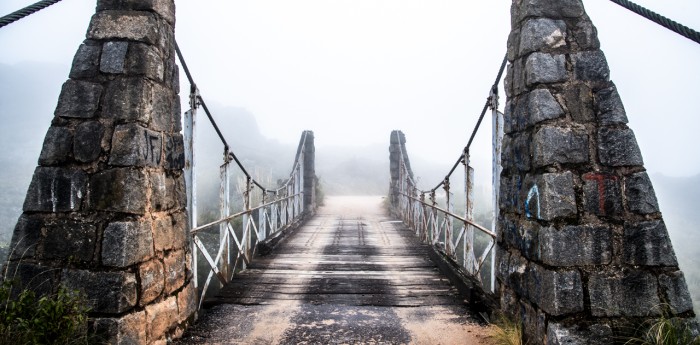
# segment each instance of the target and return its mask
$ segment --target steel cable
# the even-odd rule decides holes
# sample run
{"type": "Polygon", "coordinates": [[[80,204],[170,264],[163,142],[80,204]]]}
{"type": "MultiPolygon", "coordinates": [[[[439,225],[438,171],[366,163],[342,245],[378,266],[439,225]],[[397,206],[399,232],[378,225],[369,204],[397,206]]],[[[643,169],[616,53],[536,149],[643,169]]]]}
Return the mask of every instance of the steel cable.
{"type": "Polygon", "coordinates": [[[688,27],[650,10],[637,4],[627,0],[611,0],[611,1],[656,23],[689,39],[697,43],[700,43],[700,32],[694,30],[688,27]]]}
{"type": "Polygon", "coordinates": [[[26,17],[47,7],[57,3],[62,0],[43,0],[16,11],[0,18],[0,28],[1,28],[21,19],[26,17]]]}

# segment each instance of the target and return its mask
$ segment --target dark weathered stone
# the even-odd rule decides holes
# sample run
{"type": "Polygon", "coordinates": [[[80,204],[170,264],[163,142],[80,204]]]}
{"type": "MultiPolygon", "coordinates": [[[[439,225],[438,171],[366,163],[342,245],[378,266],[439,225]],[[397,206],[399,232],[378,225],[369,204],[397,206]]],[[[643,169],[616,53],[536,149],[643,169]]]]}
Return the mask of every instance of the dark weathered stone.
{"type": "Polygon", "coordinates": [[[149,130],[136,124],[127,124],[117,126],[114,131],[112,138],[112,149],[110,155],[109,164],[117,166],[158,166],[162,163],[163,149],[163,142],[161,133],[149,130]]]}
{"type": "Polygon", "coordinates": [[[507,165],[515,168],[521,171],[529,171],[531,166],[531,161],[530,144],[531,142],[529,133],[518,133],[511,136],[504,136],[502,146],[503,157],[507,165]]]}
{"type": "Polygon", "coordinates": [[[519,53],[521,57],[533,51],[546,51],[566,45],[566,23],[561,20],[556,20],[545,18],[533,18],[524,22],[520,31],[520,45],[519,53]]]}
{"type": "Polygon", "coordinates": [[[175,24],[175,8],[173,0],[98,0],[97,5],[97,11],[112,10],[125,10],[148,11],[156,12],[171,24],[175,24]]]}
{"type": "Polygon", "coordinates": [[[602,51],[598,50],[593,51],[585,51],[572,54],[572,59],[576,79],[584,81],[608,81],[610,76],[609,68],[605,57],[602,51]]]}
{"type": "Polygon", "coordinates": [[[693,310],[693,305],[683,273],[680,270],[672,273],[659,275],[659,281],[660,289],[663,302],[667,304],[673,314],[681,314],[693,310]]]}
{"type": "Polygon", "coordinates": [[[69,77],[73,79],[90,78],[97,76],[99,68],[100,55],[101,51],[101,46],[97,45],[83,43],[79,48],[73,60],[69,77]]]}
{"type": "Polygon", "coordinates": [[[512,75],[512,81],[511,85],[513,92],[512,96],[518,95],[526,91],[527,91],[526,82],[526,69],[525,65],[528,60],[524,61],[524,59],[516,59],[512,64],[513,68],[508,70],[512,75]]]}
{"type": "Polygon", "coordinates": [[[550,221],[557,218],[561,218],[576,215],[577,211],[572,172],[567,172],[563,173],[550,173],[544,174],[537,178],[535,184],[531,184],[524,199],[525,201],[524,209],[526,217],[540,219],[550,221]]]}
{"type": "Polygon", "coordinates": [[[598,122],[603,125],[626,124],[628,121],[625,110],[619,95],[615,86],[599,90],[595,94],[595,105],[598,122]]]}
{"type": "Polygon", "coordinates": [[[530,86],[541,83],[555,83],[565,81],[567,77],[567,73],[565,65],[565,55],[552,55],[545,53],[536,52],[531,54],[527,59],[525,65],[526,82],[528,86],[530,86]]]}
{"type": "Polygon", "coordinates": [[[654,275],[646,271],[628,270],[623,269],[609,272],[594,272],[589,276],[588,288],[590,297],[591,311],[594,316],[609,317],[629,316],[634,317],[641,317],[659,315],[660,311],[659,307],[660,301],[657,294],[657,281],[654,275]]]}
{"type": "Polygon", "coordinates": [[[674,251],[664,222],[659,220],[634,223],[626,223],[624,229],[624,243],[623,258],[624,262],[632,265],[651,266],[669,266],[673,267],[678,265],[674,251]]]}
{"type": "Polygon", "coordinates": [[[57,107],[54,114],[61,117],[78,118],[91,118],[95,115],[103,89],[100,84],[74,80],[67,80],[63,86],[59,98],[57,107]]]}
{"type": "Polygon", "coordinates": [[[144,263],[139,266],[139,276],[141,296],[140,295],[139,305],[144,306],[150,303],[160,295],[164,288],[164,271],[162,263],[159,260],[155,259],[144,263]]]}
{"type": "Polygon", "coordinates": [[[109,83],[106,93],[105,106],[103,112],[105,117],[126,121],[138,121],[144,124],[149,123],[153,109],[153,86],[151,82],[142,78],[119,78],[109,83]]]}
{"type": "Polygon", "coordinates": [[[125,72],[126,61],[126,57],[129,46],[129,42],[119,41],[108,41],[103,44],[102,53],[100,63],[100,71],[104,73],[119,74],[125,72]]]}
{"type": "Polygon", "coordinates": [[[520,318],[522,321],[525,339],[531,343],[540,343],[545,339],[546,331],[546,315],[541,311],[531,306],[530,303],[525,302],[521,302],[520,314],[520,318]]]}
{"type": "Polygon", "coordinates": [[[590,325],[582,324],[568,326],[560,323],[550,322],[547,331],[547,345],[572,345],[576,344],[595,345],[604,345],[613,344],[615,340],[612,329],[608,324],[594,324],[590,325]]]}
{"type": "Polygon", "coordinates": [[[176,133],[171,135],[167,135],[165,139],[165,157],[164,168],[168,170],[182,170],[185,164],[184,141],[183,137],[180,133],[176,133]]]}
{"type": "Polygon", "coordinates": [[[149,128],[158,131],[170,133],[173,132],[174,125],[173,122],[173,109],[174,93],[169,89],[164,87],[159,84],[154,84],[153,89],[154,94],[153,99],[153,111],[151,121],[149,128]]]}
{"type": "Polygon", "coordinates": [[[528,100],[529,125],[535,125],[543,121],[558,118],[564,115],[564,111],[549,90],[545,89],[536,89],[529,93],[528,100]]]}
{"type": "Polygon", "coordinates": [[[622,198],[619,180],[617,176],[607,174],[591,172],[583,175],[583,181],[584,201],[585,211],[592,214],[603,217],[617,217],[623,214],[622,198]]]}
{"type": "Polygon", "coordinates": [[[155,81],[162,81],[164,74],[164,66],[163,61],[157,49],[150,45],[139,43],[132,43],[128,55],[126,64],[129,75],[143,75],[155,81]]]}
{"type": "Polygon", "coordinates": [[[600,128],[598,132],[598,150],[600,162],[604,165],[611,166],[639,166],[643,165],[643,160],[632,129],[626,128],[622,129],[614,128],[600,128]]]}
{"type": "Polygon", "coordinates": [[[594,50],[600,48],[600,43],[597,36],[597,30],[589,20],[579,20],[576,24],[573,32],[573,36],[580,49],[585,50],[594,50]]]}
{"type": "Polygon", "coordinates": [[[511,254],[506,279],[505,281],[509,288],[513,290],[518,296],[528,296],[528,261],[520,255],[515,254],[511,254]]]}
{"type": "Polygon", "coordinates": [[[185,179],[183,174],[178,175],[180,176],[175,177],[175,198],[177,207],[185,208],[187,204],[187,195],[185,183],[185,179]]]}
{"type": "Polygon", "coordinates": [[[164,259],[165,279],[165,293],[170,294],[183,286],[186,278],[183,268],[185,260],[185,252],[181,249],[176,251],[172,251],[167,254],[164,259]]]}
{"type": "Polygon", "coordinates": [[[55,268],[38,264],[26,262],[12,262],[8,262],[6,269],[8,273],[6,279],[14,279],[19,283],[12,286],[11,296],[17,296],[25,289],[33,291],[38,297],[49,295],[55,292],[57,286],[56,279],[55,268]]]}
{"type": "Polygon", "coordinates": [[[146,314],[146,321],[149,326],[148,329],[148,338],[151,343],[162,338],[167,331],[176,325],[179,318],[177,300],[175,296],[174,296],[157,303],[146,306],[145,310],[146,314]]]}
{"type": "Polygon", "coordinates": [[[52,167],[37,167],[35,171],[26,196],[23,208],[24,211],[47,212],[67,212],[80,210],[85,193],[87,178],[86,174],[82,171],[76,169],[52,167]]]}
{"type": "Polygon", "coordinates": [[[539,248],[537,242],[541,226],[537,222],[525,221],[518,222],[516,221],[507,221],[503,224],[504,236],[506,241],[509,245],[518,249],[524,257],[531,260],[539,258],[539,248]]]}
{"type": "Polygon", "coordinates": [[[581,277],[578,271],[574,270],[560,271],[551,271],[531,262],[528,269],[527,281],[528,287],[528,296],[531,302],[536,303],[546,314],[557,316],[578,312],[584,310],[583,289],[581,277]]]}
{"type": "Polygon", "coordinates": [[[97,318],[93,321],[94,339],[90,339],[96,343],[113,344],[147,344],[146,330],[148,326],[146,322],[145,311],[140,311],[115,318],[97,318]]]}
{"type": "Polygon", "coordinates": [[[148,182],[144,172],[127,168],[116,168],[103,171],[92,176],[90,180],[91,190],[89,202],[92,208],[96,210],[111,211],[138,214],[144,214],[146,209],[147,201],[147,192],[148,182]]]}
{"type": "Polygon", "coordinates": [[[56,222],[46,225],[46,237],[44,243],[43,258],[48,259],[70,260],[72,262],[88,262],[92,260],[95,248],[97,237],[97,230],[95,224],[72,220],[57,220],[56,222]]]}
{"type": "Polygon", "coordinates": [[[628,209],[633,212],[640,214],[647,214],[659,212],[659,207],[653,186],[646,172],[641,172],[632,175],[625,178],[625,193],[628,209]]]}
{"type": "Polygon", "coordinates": [[[533,166],[540,167],[556,164],[568,164],[587,163],[589,159],[588,150],[588,135],[583,131],[573,129],[549,126],[545,126],[536,132],[533,138],[533,166]]]}
{"type": "Polygon", "coordinates": [[[134,274],[125,272],[93,272],[85,270],[63,269],[61,283],[71,290],[78,290],[84,293],[87,301],[93,312],[115,314],[124,312],[135,306],[137,301],[137,282],[134,274]]]}
{"type": "Polygon", "coordinates": [[[33,258],[35,255],[36,250],[41,237],[41,232],[44,222],[42,217],[36,215],[22,214],[19,219],[14,229],[12,239],[10,245],[10,251],[9,260],[19,260],[33,258]]]}
{"type": "Polygon", "coordinates": [[[511,62],[515,60],[518,57],[520,44],[520,30],[514,29],[509,34],[507,41],[507,60],[511,62]]]}
{"type": "Polygon", "coordinates": [[[95,160],[99,157],[102,150],[101,144],[105,129],[103,125],[96,121],[90,121],[79,124],[76,128],[73,140],[73,154],[75,159],[80,162],[91,162],[95,160]]]}
{"type": "Polygon", "coordinates": [[[520,206],[523,183],[523,178],[519,175],[515,175],[510,177],[502,176],[499,192],[500,192],[499,199],[499,207],[504,212],[510,212],[519,214],[523,213],[523,209],[520,206]]]}
{"type": "Polygon", "coordinates": [[[539,234],[539,251],[542,262],[551,266],[587,266],[609,264],[612,259],[612,232],[610,228],[603,226],[565,226],[561,229],[550,227],[542,229],[539,234]]]}
{"type": "Polygon", "coordinates": [[[533,16],[536,17],[563,18],[575,18],[584,15],[584,9],[581,0],[523,0],[520,4],[519,18],[524,18],[533,16]]]}
{"type": "Polygon", "coordinates": [[[591,122],[595,119],[593,107],[593,98],[591,89],[583,83],[579,83],[570,85],[565,88],[563,94],[567,108],[573,120],[579,123],[587,123],[591,122]]]}
{"type": "Polygon", "coordinates": [[[158,24],[154,15],[148,12],[120,11],[105,10],[96,13],[92,18],[88,28],[87,37],[91,39],[102,40],[122,39],[127,40],[138,41],[153,44],[157,44],[159,39],[158,24]]]}
{"type": "Polygon", "coordinates": [[[154,253],[153,239],[150,222],[112,222],[105,228],[102,243],[102,263],[107,266],[118,267],[126,267],[150,259],[154,253]]]}
{"type": "Polygon", "coordinates": [[[43,146],[39,158],[39,164],[45,166],[56,165],[67,161],[73,142],[73,135],[69,129],[65,127],[50,126],[44,140],[43,146]]]}

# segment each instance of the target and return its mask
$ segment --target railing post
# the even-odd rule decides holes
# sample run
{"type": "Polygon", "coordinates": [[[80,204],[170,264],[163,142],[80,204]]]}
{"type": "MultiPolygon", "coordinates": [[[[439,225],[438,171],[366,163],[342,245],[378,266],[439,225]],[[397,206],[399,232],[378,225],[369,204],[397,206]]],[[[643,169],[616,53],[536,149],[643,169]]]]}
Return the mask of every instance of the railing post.
{"type": "MultiPolygon", "coordinates": [[[[465,205],[465,219],[470,222],[474,222],[474,192],[473,188],[474,174],[474,169],[470,167],[470,157],[469,152],[465,150],[464,154],[465,178],[465,196],[466,200],[465,205]]],[[[463,260],[465,269],[473,275],[476,271],[476,260],[474,252],[474,226],[465,223],[464,244],[463,260]]]]}
{"type": "MultiPolygon", "coordinates": [[[[251,245],[251,239],[252,235],[251,230],[249,226],[249,220],[251,216],[250,212],[251,208],[252,180],[250,176],[246,176],[246,186],[244,194],[244,208],[246,212],[242,218],[242,227],[243,231],[242,233],[245,240],[242,246],[244,251],[243,255],[250,261],[251,258],[248,255],[250,251],[251,245]]],[[[247,269],[246,260],[243,260],[243,269],[247,269]]]]}
{"type": "MultiPolygon", "coordinates": [[[[220,168],[220,218],[223,219],[228,217],[230,213],[230,194],[229,171],[230,162],[228,150],[225,150],[224,155],[224,163],[220,168]]],[[[227,280],[229,279],[230,247],[230,243],[227,229],[228,227],[228,222],[224,222],[219,225],[220,229],[219,236],[220,246],[224,246],[222,254],[222,259],[220,265],[220,271],[227,280]]]]}
{"type": "MultiPolygon", "coordinates": [[[[452,239],[453,241],[453,228],[452,230],[453,222],[452,217],[445,215],[445,229],[444,236],[445,250],[448,255],[454,258],[454,253],[452,239]]],[[[445,178],[443,185],[443,188],[446,194],[446,210],[449,214],[453,212],[451,199],[450,194],[450,182],[449,178],[445,178]]]]}
{"type": "MultiPolygon", "coordinates": [[[[190,109],[185,112],[183,136],[185,159],[184,175],[185,181],[187,204],[187,211],[189,222],[189,230],[193,229],[197,227],[197,211],[196,188],[196,164],[194,150],[194,145],[196,134],[196,116],[198,105],[198,90],[193,86],[190,95],[190,109]]],[[[194,287],[198,289],[198,250],[195,244],[192,242],[192,264],[194,287]]]]}
{"type": "MultiPolygon", "coordinates": [[[[501,162],[501,150],[504,133],[504,123],[503,114],[498,111],[499,100],[498,89],[494,88],[491,94],[492,124],[492,148],[493,152],[492,157],[492,200],[493,204],[492,223],[492,229],[494,233],[499,234],[498,227],[499,209],[500,183],[500,177],[502,169],[501,162]]],[[[496,251],[498,246],[494,246],[491,252],[491,291],[495,293],[496,251]]]]}

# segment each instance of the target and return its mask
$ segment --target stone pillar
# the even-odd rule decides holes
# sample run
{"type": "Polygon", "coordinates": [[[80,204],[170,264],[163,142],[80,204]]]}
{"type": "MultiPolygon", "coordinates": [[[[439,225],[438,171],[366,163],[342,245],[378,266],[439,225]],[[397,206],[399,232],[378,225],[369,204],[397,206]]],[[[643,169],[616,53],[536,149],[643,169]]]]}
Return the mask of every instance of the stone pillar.
{"type": "Polygon", "coordinates": [[[607,62],[600,48],[596,30],[588,17],[580,0],[514,0],[512,6],[512,29],[508,43],[509,64],[506,81],[505,137],[503,143],[498,250],[498,291],[503,311],[523,322],[527,340],[537,343],[559,344],[568,343],[606,344],[641,322],[665,314],[679,317],[691,322],[694,315],[684,276],[680,270],[651,183],[643,165],[642,157],[615,85],[611,81],[607,62]]]}
{"type": "Polygon", "coordinates": [[[399,191],[400,181],[399,182],[401,168],[400,170],[401,155],[403,154],[404,162],[411,177],[413,176],[405,145],[406,141],[404,133],[398,129],[391,132],[390,141],[390,145],[389,149],[390,153],[390,204],[393,206],[398,206],[399,191]]]}
{"type": "Polygon", "coordinates": [[[68,81],[64,84],[23,207],[24,211],[15,228],[12,245],[15,250],[8,260],[8,275],[15,276],[26,286],[44,294],[54,292],[61,285],[84,292],[90,304],[92,330],[111,343],[162,343],[181,334],[196,312],[196,294],[192,282],[183,171],[184,159],[181,130],[178,71],[174,49],[175,6],[173,0],[98,0],[85,40],[76,53],[68,81]]]}
{"type": "Polygon", "coordinates": [[[315,152],[314,135],[312,131],[305,131],[302,138],[305,140],[304,147],[304,173],[303,171],[304,179],[303,183],[304,199],[304,213],[311,213],[315,212],[316,206],[316,186],[317,180],[315,172],[315,152]]]}

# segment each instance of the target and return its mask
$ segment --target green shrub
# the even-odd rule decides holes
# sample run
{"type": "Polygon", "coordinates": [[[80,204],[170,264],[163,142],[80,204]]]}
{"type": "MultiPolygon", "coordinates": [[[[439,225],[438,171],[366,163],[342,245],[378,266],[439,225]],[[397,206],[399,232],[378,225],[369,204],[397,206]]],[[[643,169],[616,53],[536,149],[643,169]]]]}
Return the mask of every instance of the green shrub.
{"type": "Polygon", "coordinates": [[[0,287],[0,344],[87,344],[87,314],[88,310],[84,299],[79,293],[68,290],[61,286],[56,294],[38,298],[33,291],[25,289],[13,296],[13,288],[14,282],[10,280],[5,280],[0,287]]]}
{"type": "Polygon", "coordinates": [[[700,345],[700,336],[694,334],[687,321],[677,318],[668,317],[664,316],[650,323],[646,323],[640,332],[639,336],[631,338],[624,343],[627,345],[700,345]]]}

